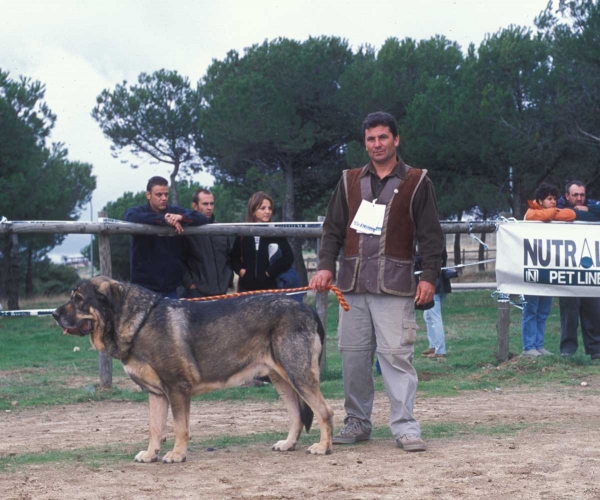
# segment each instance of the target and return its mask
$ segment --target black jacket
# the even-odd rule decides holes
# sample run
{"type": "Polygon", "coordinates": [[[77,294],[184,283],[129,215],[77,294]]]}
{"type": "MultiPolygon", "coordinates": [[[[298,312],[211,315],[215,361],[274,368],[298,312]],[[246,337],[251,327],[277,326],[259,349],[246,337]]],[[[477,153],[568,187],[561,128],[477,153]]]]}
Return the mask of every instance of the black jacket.
{"type": "MultiPolygon", "coordinates": [[[[232,281],[233,273],[230,262],[231,238],[224,235],[192,235],[187,237],[187,256],[185,261],[186,269],[183,276],[183,284],[186,290],[186,297],[192,297],[220,295],[226,294],[232,281]],[[189,289],[192,284],[197,288],[189,289]]],[[[211,222],[215,222],[211,217],[211,222]]]]}
{"type": "MultiPolygon", "coordinates": [[[[183,262],[185,246],[185,238],[178,236],[133,235],[131,240],[130,257],[131,282],[158,293],[165,294],[176,290],[181,285],[184,268],[183,262]]],[[[169,226],[164,218],[165,213],[183,214],[182,225],[202,225],[208,223],[207,217],[197,212],[172,205],[168,205],[164,213],[154,212],[149,204],[130,208],[123,217],[128,222],[165,226],[169,226]]]]}
{"type": "Polygon", "coordinates": [[[242,291],[277,289],[276,276],[290,268],[293,263],[294,258],[292,249],[285,237],[261,237],[257,253],[253,236],[236,237],[231,254],[231,262],[233,269],[239,276],[240,269],[246,269],[245,277],[239,278],[238,289],[242,291]],[[282,253],[281,257],[270,265],[268,250],[269,244],[277,244],[282,253]],[[265,275],[268,271],[269,276],[265,275]]]}

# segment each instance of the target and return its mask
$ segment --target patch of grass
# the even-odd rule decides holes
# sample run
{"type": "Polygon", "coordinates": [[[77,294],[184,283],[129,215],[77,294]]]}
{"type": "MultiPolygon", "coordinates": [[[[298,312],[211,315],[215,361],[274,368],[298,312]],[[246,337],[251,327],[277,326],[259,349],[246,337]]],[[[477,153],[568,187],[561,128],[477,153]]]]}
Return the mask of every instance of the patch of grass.
{"type": "MultiPolygon", "coordinates": [[[[447,358],[443,361],[424,358],[419,354],[427,348],[426,332],[421,313],[416,313],[420,328],[415,349],[414,365],[420,378],[419,396],[443,396],[456,395],[458,391],[503,388],[519,386],[540,387],[545,384],[575,385],[600,371],[580,349],[576,355],[567,359],[556,356],[533,359],[526,359],[516,356],[502,365],[497,362],[496,302],[488,292],[456,292],[449,295],[444,303],[443,314],[446,332],[447,358]]],[[[12,409],[12,401],[18,401],[18,407],[59,404],[73,404],[90,400],[113,400],[146,401],[148,396],[140,391],[124,389],[118,385],[126,378],[120,363],[115,359],[113,366],[114,387],[109,390],[90,389],[90,380],[98,382],[98,353],[90,348],[88,337],[63,336],[50,317],[0,318],[0,411],[12,409]],[[79,376],[82,384],[76,384],[79,376]]],[[[322,390],[326,399],[343,398],[341,359],[337,346],[338,301],[334,295],[330,293],[326,349],[327,369],[322,375],[322,390]]],[[[278,396],[271,385],[255,388],[237,388],[213,392],[196,398],[202,400],[274,400],[278,396]]],[[[546,349],[557,353],[560,333],[558,302],[556,300],[547,324],[546,349]]],[[[511,307],[510,343],[512,353],[521,353],[520,319],[521,312],[511,307]]],[[[375,376],[376,391],[384,391],[381,376],[375,376]]]]}
{"type": "MultiPolygon", "coordinates": [[[[12,472],[23,466],[47,464],[82,464],[92,468],[97,468],[108,463],[116,464],[126,462],[132,462],[138,452],[147,448],[147,442],[125,444],[117,443],[72,450],[43,452],[39,453],[15,454],[10,456],[0,457],[0,472],[12,472]]],[[[465,437],[477,435],[513,435],[528,427],[526,424],[516,424],[497,426],[492,426],[458,423],[441,423],[437,424],[425,424],[422,428],[424,439],[445,439],[465,437]]],[[[224,450],[235,447],[240,448],[257,445],[267,448],[279,440],[285,439],[286,433],[265,432],[241,436],[234,436],[228,435],[209,437],[199,440],[191,440],[188,447],[188,453],[211,452],[217,450],[224,450]]],[[[318,427],[309,433],[303,432],[298,441],[297,450],[303,450],[319,440],[319,432],[318,427]]],[[[372,432],[372,439],[393,439],[388,426],[375,426],[372,432]]],[[[161,446],[161,456],[172,449],[174,444],[173,440],[169,440],[161,446]]]]}

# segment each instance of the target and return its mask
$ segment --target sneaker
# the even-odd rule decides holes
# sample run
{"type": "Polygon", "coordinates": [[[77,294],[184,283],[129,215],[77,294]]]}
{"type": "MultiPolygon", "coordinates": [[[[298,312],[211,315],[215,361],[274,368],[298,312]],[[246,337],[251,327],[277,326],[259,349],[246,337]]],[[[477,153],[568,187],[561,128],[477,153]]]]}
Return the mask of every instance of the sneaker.
{"type": "Polygon", "coordinates": [[[593,361],[600,360],[600,353],[595,353],[591,355],[591,360],[593,361]]]}
{"type": "Polygon", "coordinates": [[[536,349],[532,349],[530,350],[524,350],[522,354],[522,356],[529,357],[538,357],[543,355],[536,349]]]}
{"type": "Polygon", "coordinates": [[[560,356],[564,358],[569,357],[573,355],[573,353],[566,352],[562,352],[561,351],[560,356]]]}
{"type": "Polygon", "coordinates": [[[361,421],[357,418],[349,417],[346,423],[339,433],[333,436],[332,440],[333,444],[352,444],[361,441],[370,440],[370,432],[364,431],[361,421]]]}
{"type": "Polygon", "coordinates": [[[435,348],[434,348],[431,347],[422,352],[423,357],[424,356],[427,356],[435,353],[435,348]]]}
{"type": "Polygon", "coordinates": [[[542,355],[545,356],[550,356],[554,355],[554,354],[547,350],[543,348],[539,349],[536,350],[542,355]]]}
{"type": "Polygon", "coordinates": [[[427,447],[426,443],[422,440],[420,436],[412,434],[405,434],[396,439],[396,442],[398,446],[408,452],[415,452],[426,451],[427,447]]]}

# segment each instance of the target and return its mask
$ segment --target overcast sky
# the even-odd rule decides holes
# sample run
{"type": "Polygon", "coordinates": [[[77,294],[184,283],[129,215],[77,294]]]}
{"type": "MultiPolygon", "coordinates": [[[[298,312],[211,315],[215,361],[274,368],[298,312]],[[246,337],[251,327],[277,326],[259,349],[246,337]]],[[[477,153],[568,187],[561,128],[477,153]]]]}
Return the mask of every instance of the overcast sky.
{"type": "MultiPolygon", "coordinates": [[[[24,75],[46,84],[46,101],[58,118],[50,141],[65,143],[69,151],[69,159],[91,163],[97,178],[97,188],[93,196],[93,217],[107,202],[116,200],[126,191],[141,191],[151,175],[169,176],[168,167],[137,160],[140,168],[135,170],[110,155],[110,144],[90,115],[97,95],[105,88],[112,89],[124,80],[134,84],[140,72],[151,73],[162,68],[174,70],[189,78],[193,85],[202,77],[213,59],[221,60],[231,48],[242,52],[245,47],[280,37],[304,40],[310,36],[331,35],[345,38],[354,49],[366,43],[378,49],[388,37],[425,39],[441,34],[467,48],[470,43],[480,44],[486,36],[512,24],[533,27],[533,19],[547,6],[547,0],[381,0],[375,2],[347,0],[211,0],[0,0],[0,68],[15,78],[24,75]]],[[[69,236],[56,253],[76,253],[89,242],[89,236],[69,236]]],[[[212,177],[201,173],[194,178],[203,185],[212,185],[212,177]]],[[[80,219],[90,220],[89,207],[80,219]]]]}

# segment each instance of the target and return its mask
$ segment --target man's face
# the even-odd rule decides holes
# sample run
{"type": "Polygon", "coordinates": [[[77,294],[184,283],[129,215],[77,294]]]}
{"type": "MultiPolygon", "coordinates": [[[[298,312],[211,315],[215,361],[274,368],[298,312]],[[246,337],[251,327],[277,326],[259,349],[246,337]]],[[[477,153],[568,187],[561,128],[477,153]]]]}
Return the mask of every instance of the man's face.
{"type": "Polygon", "coordinates": [[[565,197],[568,203],[572,206],[585,205],[585,200],[586,190],[584,186],[571,185],[567,193],[565,193],[565,197]]]}
{"type": "Polygon", "coordinates": [[[396,149],[399,144],[399,136],[394,137],[388,126],[378,126],[365,130],[365,144],[367,152],[371,160],[375,164],[383,164],[393,159],[395,160],[396,154],[396,149]]]}
{"type": "Polygon", "coordinates": [[[146,196],[148,200],[150,206],[152,210],[158,213],[164,212],[166,210],[168,199],[168,186],[162,186],[156,185],[152,187],[150,192],[146,191],[146,196]]]}
{"type": "Polygon", "coordinates": [[[206,217],[209,218],[213,215],[214,207],[214,196],[211,194],[199,193],[198,198],[198,203],[192,203],[192,208],[206,217]]]}

